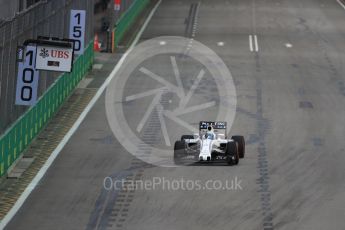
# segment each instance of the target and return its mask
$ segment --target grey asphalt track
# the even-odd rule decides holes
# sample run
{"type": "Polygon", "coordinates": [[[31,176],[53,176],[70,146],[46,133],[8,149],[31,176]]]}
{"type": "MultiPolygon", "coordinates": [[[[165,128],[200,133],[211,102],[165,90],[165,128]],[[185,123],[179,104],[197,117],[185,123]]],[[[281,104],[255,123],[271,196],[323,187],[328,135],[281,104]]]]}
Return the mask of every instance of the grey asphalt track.
{"type": "MultiPolygon", "coordinates": [[[[244,134],[247,144],[246,157],[235,167],[207,165],[175,168],[164,168],[145,165],[128,153],[113,135],[109,127],[105,113],[105,97],[101,97],[45,176],[6,229],[116,229],[141,230],[163,229],[167,230],[182,229],[304,229],[343,229],[345,225],[345,149],[344,135],[345,131],[345,11],[336,1],[316,0],[265,1],[249,0],[224,0],[200,1],[199,10],[195,13],[193,4],[199,1],[163,0],[143,35],[142,40],[163,36],[192,36],[193,29],[186,18],[197,19],[195,38],[215,51],[225,62],[233,75],[237,92],[237,112],[231,134],[244,134]],[[108,176],[119,180],[123,178],[146,180],[154,178],[198,180],[241,180],[243,190],[168,190],[106,191],[103,187],[103,179],[108,176]],[[250,52],[249,35],[257,35],[259,52],[250,52]]],[[[141,92],[152,87],[152,81],[140,79],[140,83],[133,82],[128,91],[141,92]]],[[[136,122],[147,100],[141,107],[130,106],[126,114],[128,121],[136,122]]],[[[212,83],[207,81],[202,93],[209,90],[211,98],[216,97],[212,83]]],[[[160,65],[156,71],[173,73],[168,66],[160,65]]],[[[203,116],[212,120],[213,113],[207,110],[203,116]]],[[[152,61],[146,65],[153,68],[157,65],[152,61]]],[[[175,136],[183,135],[174,131],[175,136]]]]}

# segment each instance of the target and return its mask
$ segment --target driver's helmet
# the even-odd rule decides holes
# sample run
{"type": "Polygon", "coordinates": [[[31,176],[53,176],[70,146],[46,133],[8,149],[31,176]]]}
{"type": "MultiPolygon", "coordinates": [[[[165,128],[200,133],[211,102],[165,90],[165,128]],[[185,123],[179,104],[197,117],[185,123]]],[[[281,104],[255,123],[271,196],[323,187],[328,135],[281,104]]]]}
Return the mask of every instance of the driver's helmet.
{"type": "Polygon", "coordinates": [[[215,134],[212,132],[207,132],[205,135],[206,139],[214,140],[215,138],[215,134]]]}
{"type": "Polygon", "coordinates": [[[214,140],[215,138],[215,133],[213,131],[211,126],[209,126],[207,131],[205,135],[206,140],[207,139],[214,140]]]}

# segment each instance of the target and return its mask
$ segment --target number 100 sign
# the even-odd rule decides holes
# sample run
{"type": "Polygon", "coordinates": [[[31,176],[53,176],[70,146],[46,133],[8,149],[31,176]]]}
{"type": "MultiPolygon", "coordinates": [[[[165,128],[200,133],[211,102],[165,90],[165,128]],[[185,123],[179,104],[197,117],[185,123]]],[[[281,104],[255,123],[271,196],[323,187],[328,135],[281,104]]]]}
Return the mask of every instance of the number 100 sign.
{"type": "Polygon", "coordinates": [[[85,45],[84,46],[85,38],[85,29],[86,11],[84,10],[71,10],[69,38],[75,40],[74,49],[74,53],[80,55],[84,53],[84,49],[85,45]]]}
{"type": "Polygon", "coordinates": [[[16,96],[16,105],[24,105],[28,106],[36,104],[38,87],[39,73],[35,68],[36,46],[27,46],[25,50],[23,62],[19,62],[18,69],[17,83],[16,96]]]}

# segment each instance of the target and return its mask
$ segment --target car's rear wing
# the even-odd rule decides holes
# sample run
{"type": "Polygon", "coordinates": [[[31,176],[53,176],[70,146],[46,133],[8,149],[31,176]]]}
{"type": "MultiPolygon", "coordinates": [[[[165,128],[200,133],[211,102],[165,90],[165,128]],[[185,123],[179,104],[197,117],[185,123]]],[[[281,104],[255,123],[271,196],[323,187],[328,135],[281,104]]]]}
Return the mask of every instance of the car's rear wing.
{"type": "Polygon", "coordinates": [[[204,135],[207,131],[210,126],[212,127],[216,135],[217,134],[223,134],[225,139],[227,136],[227,122],[219,121],[200,121],[199,126],[200,135],[204,135]]]}

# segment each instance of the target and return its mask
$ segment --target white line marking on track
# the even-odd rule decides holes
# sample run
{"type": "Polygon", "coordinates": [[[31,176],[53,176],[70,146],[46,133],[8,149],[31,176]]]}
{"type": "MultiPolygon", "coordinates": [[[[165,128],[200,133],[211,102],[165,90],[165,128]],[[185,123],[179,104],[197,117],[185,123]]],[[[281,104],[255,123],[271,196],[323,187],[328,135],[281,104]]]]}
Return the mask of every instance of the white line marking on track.
{"type": "Polygon", "coordinates": [[[218,42],[217,45],[221,47],[225,45],[225,43],[221,41],[222,42],[218,42]]]}
{"type": "Polygon", "coordinates": [[[258,52],[259,51],[259,47],[258,42],[257,35],[254,35],[255,51],[258,52]]]}
{"type": "Polygon", "coordinates": [[[294,46],[292,45],[293,44],[287,43],[284,45],[288,48],[292,48],[294,46]]]}
{"type": "Polygon", "coordinates": [[[344,3],[343,3],[339,0],[336,1],[343,7],[344,11],[345,10],[345,6],[344,3]]]}
{"type": "Polygon", "coordinates": [[[119,70],[124,61],[128,55],[134,48],[138,42],[141,36],[148,25],[161,2],[161,0],[159,0],[155,6],[152,10],[141,29],[138,33],[135,39],[129,48],[114,68],[103,84],[99,89],[96,94],[81,114],[77,120],[72,127],[64,137],[43,166],[18,199],[12,208],[0,222],[0,229],[4,229],[6,226],[16,214],[23,204],[28,197],[38,184],[54,161],[60,153],[69,140],[79,127],[84,120],[87,115],[101,96],[111,81],[115,76],[119,70]]]}
{"type": "Polygon", "coordinates": [[[253,44],[252,35],[249,35],[249,47],[251,52],[255,51],[253,49],[253,44]]]}
{"type": "Polygon", "coordinates": [[[251,52],[259,52],[259,48],[257,35],[249,35],[249,48],[251,52]]]}

